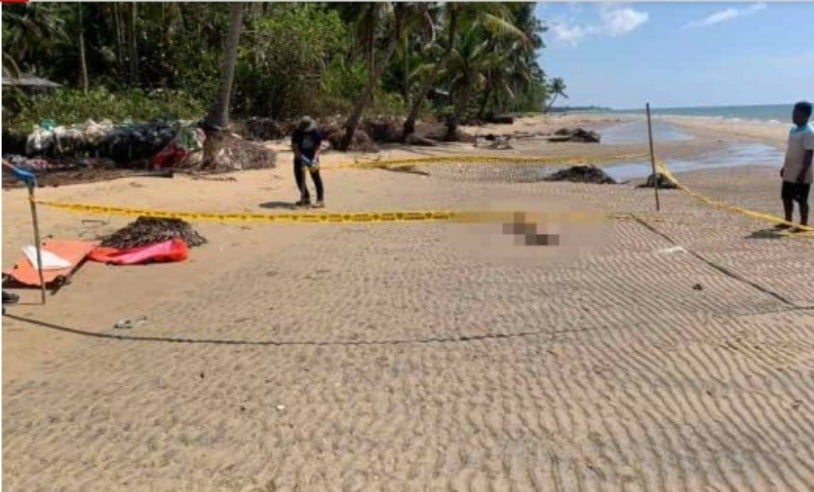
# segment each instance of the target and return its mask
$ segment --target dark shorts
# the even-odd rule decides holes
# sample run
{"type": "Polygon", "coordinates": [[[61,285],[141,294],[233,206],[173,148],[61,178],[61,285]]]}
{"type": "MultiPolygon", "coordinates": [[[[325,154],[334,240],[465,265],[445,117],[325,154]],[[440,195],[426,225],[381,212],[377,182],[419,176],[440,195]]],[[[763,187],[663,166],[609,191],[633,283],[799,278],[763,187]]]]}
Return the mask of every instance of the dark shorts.
{"type": "Polygon", "coordinates": [[[801,204],[807,204],[808,198],[810,192],[811,184],[794,183],[783,181],[781,193],[782,200],[787,201],[796,201],[801,204]]]}

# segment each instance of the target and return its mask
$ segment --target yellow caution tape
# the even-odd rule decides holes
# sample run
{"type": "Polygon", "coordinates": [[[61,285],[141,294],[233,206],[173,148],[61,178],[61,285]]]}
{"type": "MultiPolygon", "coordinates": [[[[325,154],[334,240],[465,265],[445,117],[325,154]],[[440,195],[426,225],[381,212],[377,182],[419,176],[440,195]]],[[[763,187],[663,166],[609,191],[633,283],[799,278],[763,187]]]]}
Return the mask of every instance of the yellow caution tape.
{"type": "Polygon", "coordinates": [[[464,164],[476,163],[489,164],[512,164],[535,165],[547,165],[554,166],[600,164],[609,163],[627,160],[640,160],[648,157],[648,154],[624,154],[610,157],[606,156],[588,157],[512,156],[494,156],[478,155],[444,156],[370,161],[327,166],[322,169],[370,169],[400,167],[419,165],[464,164]]]}
{"type": "Polygon", "coordinates": [[[540,213],[481,211],[453,211],[447,210],[413,211],[330,212],[304,212],[275,214],[190,212],[118,207],[92,204],[72,203],[38,200],[37,204],[75,212],[84,213],[138,217],[173,218],[191,221],[230,222],[299,223],[369,223],[438,221],[464,223],[509,222],[520,220],[527,222],[540,222],[551,221],[568,223],[583,222],[594,222],[628,218],[625,214],[609,215],[611,214],[584,212],[540,213]]]}
{"type": "MultiPolygon", "coordinates": [[[[707,197],[688,188],[677,180],[662,160],[656,158],[656,164],[658,171],[662,173],[680,189],[690,196],[707,205],[734,213],[737,213],[751,218],[776,224],[782,224],[791,226],[806,232],[813,232],[814,228],[803,226],[789,222],[784,219],[767,213],[751,210],[746,208],[733,205],[707,197]]],[[[799,235],[799,232],[794,235],[799,235]]]]}

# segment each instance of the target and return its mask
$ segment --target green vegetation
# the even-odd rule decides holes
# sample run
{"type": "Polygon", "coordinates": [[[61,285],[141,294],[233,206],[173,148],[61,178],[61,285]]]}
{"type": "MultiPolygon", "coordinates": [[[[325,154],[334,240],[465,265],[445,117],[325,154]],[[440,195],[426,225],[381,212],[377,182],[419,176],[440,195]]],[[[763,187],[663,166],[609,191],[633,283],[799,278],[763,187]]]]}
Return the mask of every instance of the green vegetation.
{"type": "Polygon", "coordinates": [[[373,3],[250,3],[239,6],[213,3],[36,3],[3,7],[3,75],[32,74],[63,84],[64,88],[42,96],[23,96],[20,91],[4,90],[4,126],[25,131],[44,118],[67,124],[93,119],[201,118],[210,109],[210,121],[228,121],[229,112],[240,117],[261,116],[283,119],[309,114],[316,116],[341,114],[346,120],[348,143],[362,116],[384,114],[406,116],[405,133],[413,131],[415,120],[423,115],[446,118],[449,138],[454,139],[459,121],[508,112],[539,112],[564,93],[562,78],[550,81],[536,60],[543,43],[541,38],[544,28],[531,3],[449,3],[381,2],[373,3]],[[230,52],[227,45],[239,38],[236,51],[230,52]]]}
{"type": "Polygon", "coordinates": [[[35,97],[20,106],[20,110],[11,114],[4,113],[4,127],[25,131],[30,131],[33,126],[47,119],[53,119],[60,124],[80,123],[89,119],[100,120],[104,118],[118,123],[128,119],[139,121],[158,119],[189,119],[200,118],[207,108],[200,101],[181,91],[159,89],[148,92],[138,88],[114,93],[108,92],[103,86],[85,92],[78,89],[65,89],[48,96],[35,97]]]}

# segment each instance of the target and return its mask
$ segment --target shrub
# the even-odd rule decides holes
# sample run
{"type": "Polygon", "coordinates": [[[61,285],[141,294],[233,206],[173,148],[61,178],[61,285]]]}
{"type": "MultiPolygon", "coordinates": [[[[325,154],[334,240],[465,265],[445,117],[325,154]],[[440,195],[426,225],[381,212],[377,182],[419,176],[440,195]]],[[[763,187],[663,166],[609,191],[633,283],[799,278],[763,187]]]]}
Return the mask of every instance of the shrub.
{"type": "Polygon", "coordinates": [[[48,95],[30,96],[20,103],[20,109],[14,114],[6,114],[3,119],[4,127],[12,131],[28,133],[33,126],[46,119],[54,120],[58,125],[68,125],[80,123],[90,119],[98,121],[107,119],[118,122],[128,119],[136,120],[169,119],[191,119],[203,117],[206,109],[205,105],[185,92],[160,89],[148,92],[138,89],[114,93],[102,88],[90,90],[86,95],[82,90],[68,89],[60,90],[48,95]]]}

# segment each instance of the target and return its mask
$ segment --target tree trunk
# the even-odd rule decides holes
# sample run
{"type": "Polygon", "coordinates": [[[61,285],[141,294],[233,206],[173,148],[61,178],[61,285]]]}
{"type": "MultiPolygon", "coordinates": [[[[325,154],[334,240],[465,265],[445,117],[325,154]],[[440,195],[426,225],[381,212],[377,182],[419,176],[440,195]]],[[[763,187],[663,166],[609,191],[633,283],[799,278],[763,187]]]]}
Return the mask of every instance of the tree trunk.
{"type": "Polygon", "coordinates": [[[404,56],[403,65],[403,95],[405,104],[409,99],[410,88],[409,87],[409,50],[408,39],[406,36],[404,40],[403,52],[404,56]]]}
{"type": "Polygon", "coordinates": [[[378,67],[375,71],[371,70],[371,75],[368,83],[359,99],[357,100],[352,112],[345,125],[346,130],[345,134],[340,142],[340,148],[337,150],[347,151],[351,144],[356,130],[358,126],[365,108],[371,99],[377,85],[385,69],[395,50],[397,40],[393,39],[389,43],[384,59],[379,62],[378,67]]]}
{"type": "Polygon", "coordinates": [[[415,132],[415,123],[423,103],[426,99],[440,71],[440,60],[435,66],[413,101],[409,114],[403,125],[402,135],[404,139],[415,132]]]}
{"type": "Polygon", "coordinates": [[[242,26],[243,4],[238,1],[230,5],[231,11],[229,27],[221,70],[221,76],[220,87],[217,100],[210,110],[205,120],[210,127],[215,130],[225,129],[229,121],[229,106],[234,75],[238,52],[238,47],[242,26]]]}
{"type": "Polygon", "coordinates": [[[86,60],[86,54],[84,36],[84,28],[83,19],[82,4],[78,2],[79,32],[79,36],[80,64],[82,85],[84,93],[87,94],[89,86],[87,65],[86,60]]]}
{"type": "Polygon", "coordinates": [[[446,124],[447,126],[447,131],[444,140],[450,142],[454,142],[458,140],[458,134],[459,116],[456,110],[452,114],[448,115],[446,124]]]}
{"type": "Polygon", "coordinates": [[[131,13],[129,35],[129,63],[130,67],[131,83],[138,84],[139,78],[137,39],[136,25],[137,17],[137,6],[136,2],[131,2],[131,13]]]}
{"type": "Polygon", "coordinates": [[[485,117],[485,113],[486,109],[489,99],[492,94],[492,89],[490,86],[486,88],[479,110],[478,117],[482,121],[485,117]]]}
{"type": "Polygon", "coordinates": [[[468,93],[460,95],[452,113],[447,119],[447,132],[445,136],[445,141],[458,141],[458,127],[461,117],[465,111],[469,101],[469,97],[468,93]]]}
{"type": "Polygon", "coordinates": [[[113,3],[113,15],[115,24],[116,38],[116,53],[117,57],[116,61],[120,76],[124,77],[124,62],[125,58],[124,49],[124,37],[123,22],[121,12],[121,4],[117,3],[113,3]]]}
{"type": "Polygon", "coordinates": [[[448,46],[443,56],[435,65],[432,71],[421,90],[414,100],[407,118],[403,125],[403,139],[415,132],[415,125],[420,109],[427,97],[440,71],[442,65],[449,57],[453,49],[455,36],[457,35],[458,13],[457,8],[451,4],[447,4],[447,8],[453,9],[450,13],[450,24],[448,38],[448,46]]]}
{"type": "Polygon", "coordinates": [[[544,111],[545,114],[549,113],[549,112],[557,98],[557,94],[555,93],[547,106],[544,111]]]}

